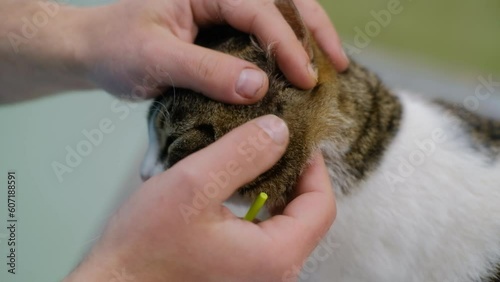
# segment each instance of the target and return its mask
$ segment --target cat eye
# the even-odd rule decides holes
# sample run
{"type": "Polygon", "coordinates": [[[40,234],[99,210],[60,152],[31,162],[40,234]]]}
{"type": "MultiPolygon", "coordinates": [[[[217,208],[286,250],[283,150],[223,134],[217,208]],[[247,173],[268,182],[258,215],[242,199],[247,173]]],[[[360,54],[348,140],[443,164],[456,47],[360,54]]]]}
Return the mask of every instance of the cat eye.
{"type": "Polygon", "coordinates": [[[169,136],[168,136],[165,142],[165,147],[164,145],[165,150],[169,150],[168,149],[172,144],[178,137],[179,136],[171,135],[169,136]]]}
{"type": "MultiPolygon", "coordinates": [[[[197,131],[205,136],[210,140],[215,141],[215,131],[213,126],[209,124],[201,124],[191,129],[197,131]]],[[[166,139],[162,150],[160,155],[160,159],[164,159],[168,156],[169,149],[173,143],[183,135],[183,134],[179,135],[177,134],[170,134],[166,139]]]]}
{"type": "Polygon", "coordinates": [[[195,129],[198,130],[205,135],[211,139],[215,139],[215,131],[213,126],[209,124],[203,124],[196,126],[195,129]]]}

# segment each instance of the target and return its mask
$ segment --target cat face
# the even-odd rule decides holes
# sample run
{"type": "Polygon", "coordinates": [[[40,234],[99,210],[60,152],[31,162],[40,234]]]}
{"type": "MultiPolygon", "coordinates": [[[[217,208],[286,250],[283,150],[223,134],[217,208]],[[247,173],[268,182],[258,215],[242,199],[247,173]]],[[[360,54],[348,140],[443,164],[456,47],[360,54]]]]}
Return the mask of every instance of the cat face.
{"type": "Polygon", "coordinates": [[[303,91],[292,87],[285,79],[277,69],[274,61],[269,59],[266,53],[247,36],[238,32],[239,36],[234,36],[213,47],[218,50],[231,54],[254,63],[269,74],[269,91],[261,101],[252,105],[229,105],[214,101],[196,92],[186,89],[171,89],[152,104],[149,115],[150,149],[143,166],[143,177],[147,178],[153,174],[167,169],[188,155],[201,149],[212,143],[236,127],[252,119],[268,114],[273,114],[285,120],[289,127],[291,141],[288,149],[283,158],[276,166],[253,182],[242,188],[242,193],[252,197],[263,191],[268,193],[276,202],[285,203],[285,197],[291,189],[297,178],[310,153],[306,145],[306,135],[309,125],[300,118],[300,110],[306,103],[307,98],[311,91],[303,91]],[[292,159],[299,163],[292,169],[287,169],[292,166],[292,159]]]}
{"type": "MultiPolygon", "coordinates": [[[[317,130],[321,123],[322,108],[326,102],[318,91],[319,87],[311,90],[301,90],[294,87],[285,79],[271,55],[260,47],[250,36],[228,27],[223,26],[201,31],[197,39],[199,45],[232,55],[254,63],[267,73],[269,78],[269,91],[262,100],[252,105],[231,105],[213,101],[199,93],[186,89],[171,89],[152,104],[149,115],[150,149],[143,164],[142,173],[145,178],[169,168],[186,156],[203,148],[212,143],[233,129],[257,117],[269,114],[273,114],[283,119],[289,127],[290,141],[287,150],[281,160],[272,168],[239,190],[241,194],[254,198],[261,192],[266,192],[269,196],[268,205],[277,207],[284,205],[293,195],[293,186],[319,141],[317,130]]],[[[288,9],[293,9],[287,15],[300,23],[294,26],[301,28],[300,32],[304,36],[304,28],[297,12],[291,1],[279,1],[286,4],[288,9]]]]}

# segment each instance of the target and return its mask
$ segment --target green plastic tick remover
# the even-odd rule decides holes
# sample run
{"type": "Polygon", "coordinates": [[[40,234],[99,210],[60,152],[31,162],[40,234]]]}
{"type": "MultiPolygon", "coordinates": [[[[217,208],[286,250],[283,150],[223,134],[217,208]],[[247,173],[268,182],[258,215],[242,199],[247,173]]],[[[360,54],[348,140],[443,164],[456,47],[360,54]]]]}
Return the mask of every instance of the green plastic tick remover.
{"type": "Polygon", "coordinates": [[[267,200],[268,199],[268,195],[266,193],[262,192],[259,195],[252,204],[250,208],[244,218],[245,220],[249,221],[253,221],[267,200]]]}

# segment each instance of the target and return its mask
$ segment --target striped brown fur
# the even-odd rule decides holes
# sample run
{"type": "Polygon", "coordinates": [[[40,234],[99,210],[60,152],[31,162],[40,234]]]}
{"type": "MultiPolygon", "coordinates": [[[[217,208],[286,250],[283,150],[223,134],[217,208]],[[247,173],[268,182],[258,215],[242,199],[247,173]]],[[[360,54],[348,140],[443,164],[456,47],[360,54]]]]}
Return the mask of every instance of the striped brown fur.
{"type": "MultiPolygon", "coordinates": [[[[275,166],[238,191],[252,200],[263,190],[269,194],[269,207],[279,209],[293,199],[295,183],[314,151],[326,141],[333,146],[338,154],[325,159],[329,169],[334,170],[333,186],[348,195],[360,181],[368,178],[378,165],[385,151],[398,132],[403,113],[399,99],[390,92],[375,74],[353,61],[346,72],[337,75],[333,66],[309,36],[291,1],[280,1],[276,4],[306,47],[319,74],[317,87],[310,90],[297,89],[288,82],[279,69],[272,53],[259,46],[252,37],[226,26],[217,26],[201,31],[197,39],[197,44],[253,62],[267,73],[269,78],[269,90],[263,100],[253,105],[230,105],[212,101],[199,93],[186,89],[172,89],[157,99],[150,112],[159,111],[155,123],[161,147],[161,159],[167,169],[186,156],[212,143],[234,128],[252,119],[267,114],[277,115],[287,123],[290,133],[290,143],[284,155],[275,166]]],[[[500,156],[500,122],[492,121],[444,102],[438,103],[463,122],[463,127],[470,133],[472,146],[494,157],[500,156]]],[[[496,271],[497,275],[486,278],[481,282],[500,282],[500,265],[496,271]]]]}
{"type": "Polygon", "coordinates": [[[500,121],[496,121],[485,117],[480,116],[466,109],[462,106],[441,101],[436,102],[446,109],[449,113],[458,118],[462,121],[463,128],[467,131],[471,137],[471,145],[479,150],[484,152],[491,156],[496,157],[500,156],[500,121]]]}
{"type": "Polygon", "coordinates": [[[314,41],[310,39],[294,7],[290,5],[291,1],[280,1],[278,6],[295,29],[298,37],[308,48],[319,75],[317,87],[310,90],[301,90],[294,87],[285,79],[271,53],[263,49],[249,36],[226,26],[215,27],[201,31],[197,40],[198,44],[245,59],[256,64],[268,74],[270,83],[269,91],[263,100],[253,105],[229,105],[213,101],[188,89],[172,89],[154,103],[152,109],[161,111],[157,118],[156,124],[163,148],[161,158],[167,168],[189,154],[210,144],[234,128],[254,118],[267,114],[275,114],[286,121],[290,132],[290,142],[286,153],[276,165],[239,191],[253,199],[259,192],[264,191],[270,195],[269,204],[276,207],[282,206],[292,199],[294,194],[293,187],[313,152],[327,139],[339,148],[339,158],[327,160],[343,167],[339,178],[350,180],[335,185],[345,193],[358,181],[365,178],[377,165],[385,149],[397,131],[401,115],[401,106],[397,98],[386,89],[377,76],[353,62],[345,73],[337,74],[329,60],[319,49],[314,41]]]}

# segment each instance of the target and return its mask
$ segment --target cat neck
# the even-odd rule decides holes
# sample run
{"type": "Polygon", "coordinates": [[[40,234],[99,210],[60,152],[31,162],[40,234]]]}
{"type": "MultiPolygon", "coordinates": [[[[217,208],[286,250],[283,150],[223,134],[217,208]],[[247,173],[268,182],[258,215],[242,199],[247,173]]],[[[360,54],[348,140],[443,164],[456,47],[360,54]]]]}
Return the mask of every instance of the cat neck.
{"type": "MultiPolygon", "coordinates": [[[[346,194],[356,187],[358,182],[367,178],[378,165],[386,149],[397,133],[402,115],[402,107],[399,99],[388,90],[377,76],[355,62],[351,62],[349,69],[343,73],[337,75],[333,82],[336,86],[336,99],[332,101],[331,114],[333,118],[329,122],[331,128],[328,135],[320,145],[335,186],[341,193],[346,194]]],[[[330,92],[333,87],[326,87],[330,92]]]]}

